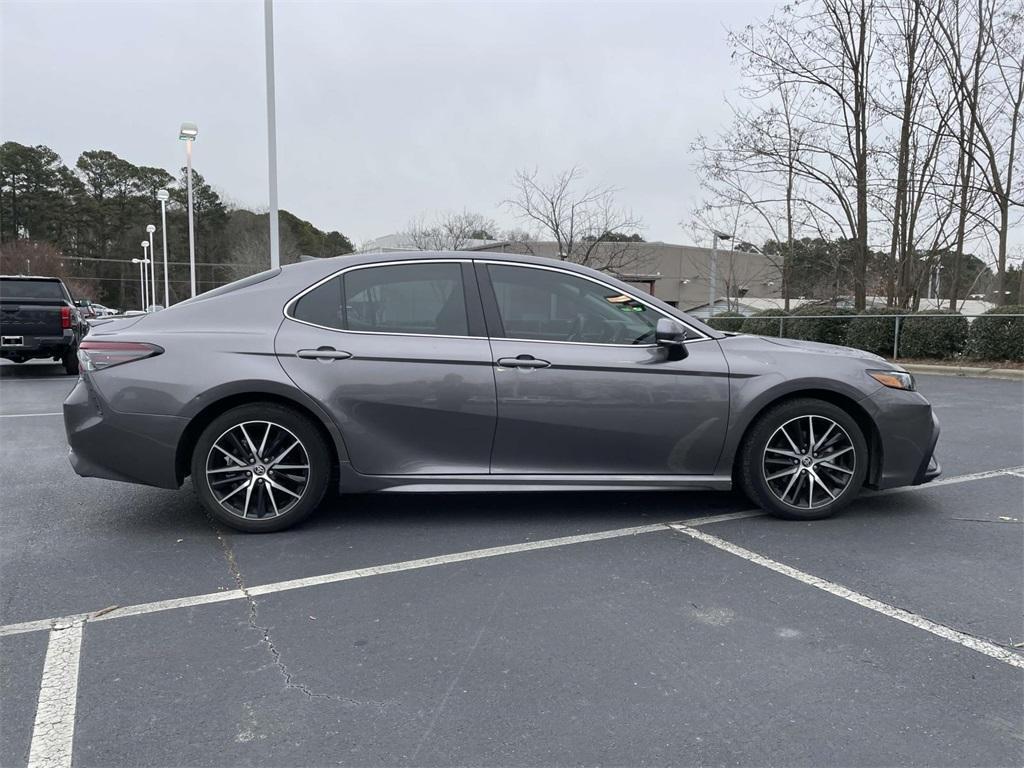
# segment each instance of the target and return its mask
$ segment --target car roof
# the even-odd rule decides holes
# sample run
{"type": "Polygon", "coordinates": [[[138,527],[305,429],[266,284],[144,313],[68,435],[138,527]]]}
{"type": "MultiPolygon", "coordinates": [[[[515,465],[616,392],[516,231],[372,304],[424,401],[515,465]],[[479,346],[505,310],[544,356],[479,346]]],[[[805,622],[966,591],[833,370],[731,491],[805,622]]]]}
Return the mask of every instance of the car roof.
{"type": "Polygon", "coordinates": [[[61,278],[50,276],[20,275],[0,275],[0,279],[19,280],[29,280],[62,282],[61,278]]]}

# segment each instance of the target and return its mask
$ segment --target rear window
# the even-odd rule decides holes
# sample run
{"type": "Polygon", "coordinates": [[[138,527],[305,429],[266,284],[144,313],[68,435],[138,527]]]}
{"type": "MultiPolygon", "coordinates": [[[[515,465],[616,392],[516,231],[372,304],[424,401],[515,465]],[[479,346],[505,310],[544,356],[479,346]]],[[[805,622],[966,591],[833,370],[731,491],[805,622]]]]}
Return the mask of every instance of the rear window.
{"type": "Polygon", "coordinates": [[[60,282],[52,280],[39,280],[11,279],[0,279],[0,298],[15,299],[51,299],[61,301],[65,299],[64,291],[60,282]]]}

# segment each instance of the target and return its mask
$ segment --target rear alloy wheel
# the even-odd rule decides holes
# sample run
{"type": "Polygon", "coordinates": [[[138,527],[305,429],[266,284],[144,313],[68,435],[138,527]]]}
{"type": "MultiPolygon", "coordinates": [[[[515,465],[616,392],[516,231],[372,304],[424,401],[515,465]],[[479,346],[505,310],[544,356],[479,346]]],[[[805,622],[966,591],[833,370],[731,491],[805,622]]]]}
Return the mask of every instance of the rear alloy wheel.
{"type": "Polygon", "coordinates": [[[817,519],[831,515],[852,501],[863,484],[868,464],[867,446],[860,427],[848,413],[828,402],[812,399],[800,399],[776,406],[761,417],[741,448],[740,479],[748,495],[765,510],[776,516],[793,519],[817,519]]]}
{"type": "Polygon", "coordinates": [[[193,483],[208,511],[221,522],[237,529],[252,532],[266,532],[284,529],[307,517],[322,500],[330,473],[329,452],[319,432],[307,418],[288,408],[269,403],[242,406],[227,412],[207,426],[196,445],[192,460],[193,483]]]}

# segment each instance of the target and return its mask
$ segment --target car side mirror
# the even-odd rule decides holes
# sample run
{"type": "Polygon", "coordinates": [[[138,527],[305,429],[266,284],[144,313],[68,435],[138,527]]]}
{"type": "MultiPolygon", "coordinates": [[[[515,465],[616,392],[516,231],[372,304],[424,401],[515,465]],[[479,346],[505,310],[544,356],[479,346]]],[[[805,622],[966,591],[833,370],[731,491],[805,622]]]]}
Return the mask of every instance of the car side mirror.
{"type": "Polygon", "coordinates": [[[669,360],[673,361],[685,359],[689,353],[685,344],[686,336],[685,330],[682,325],[668,318],[660,318],[657,322],[655,334],[656,343],[667,350],[669,360]]]}

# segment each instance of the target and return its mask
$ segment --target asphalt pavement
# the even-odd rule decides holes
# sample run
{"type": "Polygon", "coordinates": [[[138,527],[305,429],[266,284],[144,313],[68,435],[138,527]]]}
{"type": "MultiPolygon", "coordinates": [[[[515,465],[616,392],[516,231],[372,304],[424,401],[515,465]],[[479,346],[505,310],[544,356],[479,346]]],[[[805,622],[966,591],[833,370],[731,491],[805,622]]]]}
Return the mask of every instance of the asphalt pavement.
{"type": "Polygon", "coordinates": [[[207,519],[188,485],[177,492],[78,478],[67,463],[60,403],[74,383],[56,365],[0,365],[0,763],[90,766],[393,765],[1021,765],[1024,755],[1024,384],[1015,381],[918,376],[943,425],[938,451],[945,475],[933,485],[895,493],[866,494],[845,513],[829,520],[797,524],[756,515],[740,493],[630,493],[331,496],[312,519],[294,530],[262,537],[226,531],[207,519]],[[61,653],[69,648],[78,667],[73,677],[61,653]]]}

